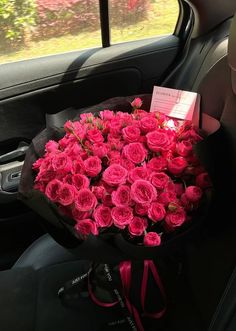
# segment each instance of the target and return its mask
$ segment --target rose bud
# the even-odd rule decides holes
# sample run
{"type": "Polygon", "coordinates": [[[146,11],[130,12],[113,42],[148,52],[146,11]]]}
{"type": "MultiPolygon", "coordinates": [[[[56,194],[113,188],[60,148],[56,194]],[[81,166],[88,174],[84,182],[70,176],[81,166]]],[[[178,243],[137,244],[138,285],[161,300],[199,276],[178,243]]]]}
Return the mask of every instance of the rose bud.
{"type": "Polygon", "coordinates": [[[146,234],[144,238],[144,242],[143,242],[145,246],[159,246],[161,243],[161,237],[155,232],[150,232],[146,234]]]}
{"type": "Polygon", "coordinates": [[[140,108],[142,105],[142,100],[140,98],[136,98],[131,102],[131,106],[135,109],[140,108]]]}
{"type": "Polygon", "coordinates": [[[212,185],[209,175],[205,172],[200,174],[196,177],[196,185],[203,189],[205,189],[211,187],[212,185]]]}
{"type": "Polygon", "coordinates": [[[187,199],[192,202],[198,202],[201,198],[203,193],[201,189],[202,188],[200,188],[196,186],[190,186],[186,188],[185,193],[187,199]]]}

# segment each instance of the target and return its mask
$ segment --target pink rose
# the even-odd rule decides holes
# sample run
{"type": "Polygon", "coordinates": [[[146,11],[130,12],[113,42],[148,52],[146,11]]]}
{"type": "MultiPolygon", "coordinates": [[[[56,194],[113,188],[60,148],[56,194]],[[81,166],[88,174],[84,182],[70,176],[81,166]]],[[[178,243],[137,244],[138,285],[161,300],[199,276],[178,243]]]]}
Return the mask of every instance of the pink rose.
{"type": "Polygon", "coordinates": [[[113,120],[109,122],[110,132],[111,135],[114,136],[119,137],[121,133],[122,126],[122,122],[121,119],[116,116],[113,120]]]}
{"type": "Polygon", "coordinates": [[[88,188],[90,183],[89,179],[84,175],[80,174],[75,174],[73,175],[72,176],[72,183],[76,188],[78,190],[85,188],[88,188]]]}
{"type": "Polygon", "coordinates": [[[100,112],[100,117],[105,121],[109,121],[113,120],[113,119],[115,116],[114,112],[110,110],[104,110],[100,112]]]}
{"type": "Polygon", "coordinates": [[[49,181],[50,181],[54,179],[55,179],[56,175],[57,174],[53,171],[49,170],[48,171],[44,169],[40,169],[40,170],[37,176],[36,177],[35,182],[39,181],[41,182],[45,182],[46,185],[49,181]]]}
{"type": "Polygon", "coordinates": [[[106,192],[105,188],[102,186],[92,186],[91,189],[92,193],[96,196],[96,198],[100,200],[105,196],[106,192]]]}
{"type": "Polygon", "coordinates": [[[154,187],[155,186],[158,190],[163,190],[167,185],[170,180],[170,177],[164,173],[162,172],[153,172],[150,176],[150,181],[154,187]]]}
{"type": "Polygon", "coordinates": [[[151,220],[155,222],[159,222],[159,221],[163,220],[166,214],[166,213],[165,209],[163,205],[157,202],[152,202],[148,210],[148,216],[151,220]]]}
{"type": "Polygon", "coordinates": [[[144,238],[144,245],[147,246],[159,246],[161,243],[161,237],[155,232],[150,232],[146,234],[144,238]]]}
{"type": "Polygon", "coordinates": [[[125,168],[125,169],[129,171],[135,168],[135,164],[129,160],[125,158],[121,158],[119,162],[121,166],[125,168]]]}
{"type": "Polygon", "coordinates": [[[142,218],[138,217],[135,216],[131,221],[129,225],[128,224],[128,229],[131,235],[135,236],[139,236],[143,235],[143,234],[147,227],[147,220],[142,218]]]}
{"type": "Polygon", "coordinates": [[[131,187],[131,197],[136,203],[145,204],[151,203],[152,201],[156,199],[157,195],[156,189],[154,187],[151,183],[145,180],[138,180],[134,182],[131,187]]]}
{"type": "Polygon", "coordinates": [[[92,143],[102,143],[104,140],[104,138],[100,131],[96,128],[94,129],[92,129],[88,130],[86,135],[88,140],[92,143]]]}
{"type": "Polygon", "coordinates": [[[88,157],[84,162],[85,170],[87,175],[91,177],[95,177],[100,173],[102,169],[101,160],[96,156],[90,156],[92,157],[88,157]]]}
{"type": "Polygon", "coordinates": [[[66,183],[63,183],[60,188],[59,192],[58,193],[58,201],[61,205],[66,206],[67,206],[73,203],[76,197],[76,193],[77,193],[74,187],[74,186],[71,185],[66,183]]]}
{"type": "Polygon", "coordinates": [[[165,207],[168,206],[169,203],[172,202],[176,201],[176,193],[172,191],[165,191],[167,192],[162,192],[158,197],[158,202],[164,205],[165,207]]]}
{"type": "Polygon", "coordinates": [[[212,186],[212,184],[209,176],[208,173],[204,172],[200,174],[196,177],[196,185],[203,189],[206,189],[212,186]]]}
{"type": "MultiPolygon", "coordinates": [[[[84,139],[86,131],[86,129],[84,125],[80,125],[82,124],[78,121],[73,122],[71,121],[67,121],[64,125],[64,127],[65,131],[69,133],[73,133],[82,140],[84,139]]],[[[85,115],[87,115],[86,113],[85,115]]]]}
{"type": "Polygon", "coordinates": [[[165,225],[168,231],[176,230],[174,229],[177,227],[179,227],[185,222],[186,218],[186,214],[183,208],[177,208],[176,210],[172,212],[170,211],[167,212],[165,219],[165,225]]]}
{"type": "Polygon", "coordinates": [[[131,106],[135,109],[140,108],[142,105],[142,100],[140,98],[136,98],[131,102],[131,106]]]}
{"type": "Polygon", "coordinates": [[[70,158],[64,153],[58,153],[60,154],[55,154],[52,159],[52,167],[54,171],[64,170],[62,171],[67,172],[68,172],[72,170],[72,162],[70,158]]]}
{"type": "Polygon", "coordinates": [[[140,119],[147,116],[147,112],[145,110],[141,109],[135,109],[135,117],[136,119],[140,119]]]}
{"type": "Polygon", "coordinates": [[[81,145],[76,142],[72,144],[71,144],[67,147],[66,147],[64,151],[66,152],[69,157],[73,160],[76,160],[78,156],[82,151],[81,145]]]}
{"type": "Polygon", "coordinates": [[[60,181],[56,179],[54,179],[48,183],[46,187],[45,193],[46,195],[51,201],[56,202],[58,199],[59,192],[61,187],[62,187],[63,183],[60,181]]]}
{"type": "Polygon", "coordinates": [[[139,164],[142,163],[147,155],[147,152],[143,145],[143,144],[137,142],[135,143],[131,143],[127,145],[123,148],[123,153],[126,158],[135,164],[139,164]]]}
{"type": "Polygon", "coordinates": [[[97,204],[97,200],[95,196],[90,190],[85,188],[86,189],[82,189],[78,192],[77,197],[75,201],[76,208],[81,211],[89,211],[95,208],[97,204]]]}
{"type": "Polygon", "coordinates": [[[149,207],[149,204],[135,204],[135,213],[142,216],[147,215],[149,207]]]}
{"type": "Polygon", "coordinates": [[[132,208],[125,206],[121,206],[123,207],[116,207],[112,208],[112,212],[111,213],[114,223],[115,226],[121,229],[123,229],[130,223],[133,218],[133,212],[132,208]]]}
{"type": "Polygon", "coordinates": [[[130,189],[129,187],[125,185],[122,185],[118,187],[117,190],[112,192],[112,201],[115,206],[128,206],[130,203],[131,198],[130,197],[130,189]]]}
{"type": "Polygon", "coordinates": [[[146,133],[151,132],[157,129],[158,127],[158,123],[155,117],[149,116],[145,116],[147,117],[143,117],[140,121],[141,127],[142,132],[146,134],[146,133]]]}
{"type": "Polygon", "coordinates": [[[100,205],[95,209],[95,210],[93,214],[94,220],[95,218],[96,224],[100,227],[110,227],[112,224],[113,223],[111,214],[111,210],[108,206],[100,205]]]}
{"type": "Polygon", "coordinates": [[[96,156],[100,158],[102,158],[107,155],[108,151],[108,147],[103,143],[95,143],[92,147],[92,151],[94,156],[96,156]]]}
{"type": "Polygon", "coordinates": [[[46,152],[49,153],[56,153],[58,152],[58,148],[59,146],[57,142],[52,140],[50,140],[46,143],[45,148],[46,152]]]}
{"type": "Polygon", "coordinates": [[[90,213],[88,212],[81,211],[75,208],[73,208],[72,211],[72,215],[73,219],[77,221],[81,221],[81,220],[89,218],[90,213]]]}
{"type": "Polygon", "coordinates": [[[150,132],[146,135],[147,139],[147,144],[150,150],[154,151],[155,152],[165,151],[169,149],[172,143],[173,139],[173,134],[169,133],[172,131],[168,131],[163,129],[157,129],[157,130],[150,132]]]}
{"type": "Polygon", "coordinates": [[[161,156],[157,157],[155,157],[150,160],[147,164],[147,167],[151,170],[155,172],[160,172],[166,169],[167,167],[167,162],[166,158],[165,158],[161,156]]]}
{"type": "Polygon", "coordinates": [[[59,149],[63,151],[63,150],[67,149],[73,144],[77,142],[75,137],[68,134],[66,134],[63,138],[58,141],[59,149]]]}
{"type": "Polygon", "coordinates": [[[127,170],[121,166],[117,164],[113,164],[107,168],[103,173],[103,179],[106,184],[113,186],[117,186],[121,184],[125,184],[127,176],[127,170]]]}
{"type": "Polygon", "coordinates": [[[186,157],[190,155],[192,151],[192,143],[188,140],[184,140],[182,141],[177,143],[176,146],[176,150],[179,155],[183,157],[186,157]]]}
{"type": "Polygon", "coordinates": [[[198,202],[201,198],[203,193],[200,187],[194,186],[190,186],[186,188],[185,192],[186,198],[192,202],[198,202]]]}
{"type": "Polygon", "coordinates": [[[110,159],[109,163],[110,165],[115,164],[120,164],[121,158],[120,152],[116,150],[113,151],[113,150],[109,152],[108,155],[109,159],[110,159]]]}
{"type": "Polygon", "coordinates": [[[76,157],[78,158],[73,162],[72,173],[84,174],[85,170],[85,168],[84,161],[80,158],[76,157]]]}
{"type": "Polygon", "coordinates": [[[168,166],[168,170],[174,175],[180,175],[184,171],[188,164],[186,160],[182,157],[176,157],[169,161],[168,166]]]}
{"type": "Polygon", "coordinates": [[[98,230],[95,222],[90,219],[86,219],[78,221],[76,225],[75,224],[75,229],[78,234],[79,235],[86,238],[89,234],[98,235],[98,230]]]}
{"type": "Polygon", "coordinates": [[[133,126],[128,126],[126,127],[122,130],[123,138],[126,142],[130,143],[138,141],[140,137],[140,129],[138,127],[131,125],[133,126]]]}
{"type": "Polygon", "coordinates": [[[39,169],[41,166],[44,160],[43,158],[40,158],[34,162],[32,168],[34,170],[39,170],[39,169]]]}
{"type": "Polygon", "coordinates": [[[136,167],[130,171],[128,175],[128,180],[131,184],[132,183],[139,179],[144,179],[146,180],[148,178],[149,172],[147,168],[145,167],[136,167]]]}

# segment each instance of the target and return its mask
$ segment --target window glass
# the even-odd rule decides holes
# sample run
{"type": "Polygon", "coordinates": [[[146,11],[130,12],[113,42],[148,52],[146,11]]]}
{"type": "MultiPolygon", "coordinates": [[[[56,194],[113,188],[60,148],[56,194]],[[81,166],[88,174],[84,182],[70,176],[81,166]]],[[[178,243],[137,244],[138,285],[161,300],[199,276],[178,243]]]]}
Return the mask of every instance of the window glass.
{"type": "Polygon", "coordinates": [[[176,25],[179,13],[179,5],[177,0],[110,0],[109,5],[109,9],[111,32],[111,42],[113,43],[136,40],[151,37],[173,33],[176,25]]]}
{"type": "Polygon", "coordinates": [[[4,63],[19,60],[66,52],[80,49],[89,48],[101,45],[100,21],[99,16],[99,5],[98,0],[0,0],[0,63],[4,63]]]}

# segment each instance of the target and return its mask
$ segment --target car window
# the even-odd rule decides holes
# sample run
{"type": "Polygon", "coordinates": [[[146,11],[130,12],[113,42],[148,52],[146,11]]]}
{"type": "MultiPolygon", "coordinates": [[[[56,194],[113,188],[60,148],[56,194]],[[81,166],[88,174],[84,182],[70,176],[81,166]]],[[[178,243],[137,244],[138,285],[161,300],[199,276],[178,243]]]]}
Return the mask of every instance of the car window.
{"type": "MultiPolygon", "coordinates": [[[[102,46],[100,20],[99,0],[0,0],[0,63],[5,63],[19,60],[23,60],[72,51],[95,47],[102,46]]],[[[178,17],[179,9],[177,0],[109,0],[109,16],[111,36],[111,43],[122,42],[173,33],[178,17]]]]}
{"type": "Polygon", "coordinates": [[[109,12],[110,16],[111,36],[111,43],[130,41],[151,37],[169,34],[173,33],[176,25],[179,13],[179,5],[177,0],[110,0],[109,12]]]}

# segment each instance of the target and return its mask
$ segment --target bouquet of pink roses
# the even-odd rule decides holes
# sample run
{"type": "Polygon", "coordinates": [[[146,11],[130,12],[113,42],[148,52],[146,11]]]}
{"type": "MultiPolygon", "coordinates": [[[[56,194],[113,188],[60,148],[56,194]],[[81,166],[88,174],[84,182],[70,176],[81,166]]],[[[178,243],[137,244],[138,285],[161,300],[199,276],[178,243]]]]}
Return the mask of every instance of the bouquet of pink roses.
{"type": "Polygon", "coordinates": [[[32,165],[36,173],[34,189],[42,192],[56,205],[61,214],[75,221],[75,235],[82,239],[86,239],[89,234],[98,235],[103,233],[116,232],[122,233],[128,241],[149,246],[160,246],[161,238],[189,223],[198,207],[204,192],[211,187],[209,176],[201,165],[193,150],[193,146],[203,139],[190,122],[181,122],[172,119],[158,112],[150,113],[141,109],[142,101],[137,97],[132,103],[133,110],[132,114],[107,110],[99,112],[99,116],[95,116],[91,113],[81,114],[78,122],[67,121],[64,126],[65,136],[58,141],[52,140],[48,141],[45,146],[45,154],[32,165]]]}
{"type": "MultiPolygon", "coordinates": [[[[148,279],[148,272],[151,272],[163,299],[165,296],[162,285],[152,260],[169,250],[172,244],[176,245],[189,235],[206,217],[209,200],[208,194],[211,190],[211,179],[197,157],[196,149],[202,160],[202,154],[208,154],[204,144],[207,140],[191,122],[181,121],[167,117],[161,113],[148,111],[150,102],[143,106],[140,97],[132,101],[125,99],[118,105],[101,109],[91,107],[91,112],[81,113],[77,120],[65,122],[63,129],[55,128],[47,128],[34,139],[26,157],[22,175],[19,193],[22,200],[41,215],[46,229],[59,243],[72,250],[79,258],[85,258],[98,263],[112,263],[116,266],[120,262],[119,269],[126,305],[129,311],[134,317],[139,330],[143,329],[135,308],[128,299],[130,285],[123,280],[131,279],[131,261],[138,260],[144,261],[142,285],[137,285],[143,294],[142,308],[145,312],[145,296],[148,279]]],[[[102,300],[98,301],[101,290],[96,279],[95,283],[91,280],[91,296],[97,304],[109,301],[112,305],[120,301],[118,295],[109,297],[109,291],[103,291],[102,300]],[[99,295],[94,295],[99,287],[99,295]]],[[[113,278],[107,265],[97,265],[93,270],[93,275],[102,274],[100,281],[113,278]]],[[[210,117],[205,116],[210,125],[209,135],[219,128],[210,117]]],[[[166,309],[152,316],[161,317],[166,309]]],[[[119,292],[115,288],[113,294],[119,292]]]]}

